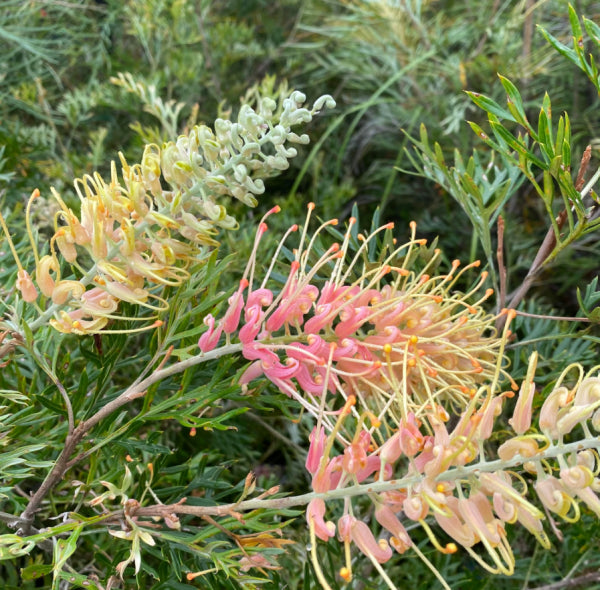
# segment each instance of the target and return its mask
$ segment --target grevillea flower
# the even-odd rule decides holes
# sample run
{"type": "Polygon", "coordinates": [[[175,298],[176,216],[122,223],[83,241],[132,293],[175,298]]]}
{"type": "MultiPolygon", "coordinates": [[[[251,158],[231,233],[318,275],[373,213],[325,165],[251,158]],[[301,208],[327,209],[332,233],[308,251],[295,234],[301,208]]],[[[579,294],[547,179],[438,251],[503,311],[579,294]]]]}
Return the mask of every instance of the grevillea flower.
{"type": "MultiPolygon", "coordinates": [[[[155,326],[151,321],[168,308],[168,303],[159,296],[163,287],[180,285],[189,279],[189,266],[200,259],[207,248],[218,246],[217,232],[237,228],[237,223],[224,206],[224,197],[234,197],[252,208],[265,189],[262,178],[278,174],[296,154],[293,143],[308,143],[308,137],[291,132],[291,126],[309,122],[322,108],[336,105],[330,96],[319,97],[311,109],[303,107],[306,97],[298,91],[282,97],[280,104],[268,97],[258,99],[256,111],[249,104],[242,105],[236,122],[217,119],[214,131],[205,125],[195,126],[189,133],[163,145],[146,145],[140,164],[130,166],[119,153],[121,169],[112,161],[108,182],[97,173],[75,180],[75,191],[79,199],[78,212],[73,211],[53,188],[52,193],[60,208],[54,218],[55,231],[49,243],[49,252],[40,257],[30,226],[31,205],[40,192],[34,191],[27,207],[26,220],[35,260],[35,283],[20,262],[10,241],[19,269],[16,286],[25,301],[32,302],[38,299],[36,283],[43,295],[51,300],[46,310],[42,301],[42,314],[38,324],[48,321],[59,331],[81,334],[103,331],[109,320],[122,318],[118,310],[120,302],[125,301],[145,309],[152,314],[150,318],[123,318],[141,321],[148,327],[155,326]],[[85,293],[100,290],[112,296],[110,312],[90,306],[85,293]],[[75,280],[61,278],[61,270],[71,274],[68,264],[82,276],[75,280]]],[[[236,328],[240,309],[236,307],[224,327],[226,334],[236,328]]],[[[11,239],[5,223],[1,220],[6,236],[11,239]]]]}
{"type": "MultiPolygon", "coordinates": [[[[266,217],[278,211],[277,207],[270,211],[260,224],[254,246],[239,288],[230,299],[227,313],[215,324],[211,316],[206,320],[209,330],[200,338],[199,345],[204,353],[216,346],[221,331],[231,335],[236,327],[244,357],[252,362],[242,380],[243,385],[263,374],[285,393],[297,399],[316,416],[322,403],[318,401],[324,394],[338,394],[344,399],[353,394],[361,406],[379,414],[391,415],[401,431],[399,443],[404,452],[417,453],[423,440],[414,437],[406,420],[426,403],[437,406],[447,400],[464,406],[481,383],[496,373],[500,341],[493,328],[494,317],[486,313],[480,304],[492,293],[489,289],[472,301],[487,276],[484,271],[471,290],[463,295],[454,290],[455,284],[465,270],[477,268],[477,262],[460,269],[456,260],[446,274],[431,277],[427,271],[436,265],[440,252],[436,249],[425,268],[413,269],[411,265],[416,253],[426,242],[415,237],[415,224],[411,225],[412,238],[405,244],[397,247],[390,236],[391,223],[365,237],[356,233],[354,218],[350,222],[342,242],[320,249],[321,234],[325,228],[337,224],[336,220],[324,222],[309,240],[307,229],[313,207],[312,203],[285,282],[279,292],[268,287],[277,256],[261,282],[255,285],[260,239],[266,230],[266,217]],[[378,264],[358,264],[381,235],[385,236],[378,264]]],[[[298,230],[295,225],[285,236],[298,230]]]]}
{"type": "MultiPolygon", "coordinates": [[[[598,366],[585,375],[579,366],[570,366],[560,378],[545,404],[536,423],[531,405],[537,357],[534,353],[513,407],[511,422],[516,435],[501,443],[493,442],[494,424],[501,414],[502,403],[514,397],[513,391],[494,392],[501,369],[499,356],[496,377],[490,386],[480,387],[451,423],[447,411],[439,404],[424,403],[415,411],[410,411],[397,422],[391,414],[375,416],[351,396],[341,409],[332,412],[334,405],[322,405],[337,420],[328,428],[324,411],[311,435],[307,468],[311,476],[315,495],[306,514],[313,536],[325,542],[332,542],[334,529],[346,548],[346,564],[338,572],[344,581],[352,579],[351,546],[370,559],[381,575],[386,576],[380,565],[391,558],[391,548],[400,553],[414,551],[434,571],[433,565],[412,541],[406,520],[420,525],[437,551],[450,555],[462,548],[487,571],[510,576],[514,572],[515,558],[507,534],[508,525],[520,525],[530,532],[544,549],[551,548],[551,541],[543,526],[550,513],[570,523],[578,520],[584,507],[600,516],[600,462],[597,438],[590,433],[600,401],[600,380],[596,376],[598,366]],[[365,497],[372,501],[376,525],[370,525],[358,515],[359,506],[351,501],[361,483],[365,497]],[[532,500],[528,483],[530,476],[538,499],[547,510],[547,516],[532,500]],[[334,527],[335,511],[333,498],[344,498],[342,513],[334,527]],[[562,384],[573,370],[580,372],[575,384],[569,390],[562,384]],[[566,445],[563,437],[582,431],[586,438],[566,445]],[[452,540],[445,544],[438,540],[434,525],[439,526],[452,540]],[[519,468],[528,472],[528,480],[518,473],[519,468]],[[556,418],[554,426],[549,426],[551,414],[556,418]],[[545,426],[540,434],[536,429],[543,422],[545,426]]],[[[391,589],[394,583],[385,578],[391,589]]]]}

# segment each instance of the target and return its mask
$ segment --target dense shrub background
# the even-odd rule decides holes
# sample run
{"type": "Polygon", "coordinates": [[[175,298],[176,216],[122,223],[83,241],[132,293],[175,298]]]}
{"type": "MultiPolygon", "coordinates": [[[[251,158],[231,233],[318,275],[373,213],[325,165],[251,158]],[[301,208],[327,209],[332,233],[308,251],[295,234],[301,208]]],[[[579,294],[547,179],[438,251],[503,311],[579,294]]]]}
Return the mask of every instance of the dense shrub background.
{"type": "MultiPolygon", "coordinates": [[[[535,28],[536,23],[567,44],[571,33],[565,1],[367,0],[182,0],[68,1],[3,0],[0,4],[0,182],[3,211],[9,212],[13,229],[22,223],[24,205],[34,187],[47,199],[36,206],[36,223],[41,233],[52,226],[53,207],[48,187],[53,186],[74,204],[72,179],[95,170],[105,173],[119,150],[131,161],[138,161],[145,142],[166,140],[196,122],[208,122],[239,107],[240,98],[261,88],[274,93],[280,83],[302,91],[311,99],[328,92],[339,106],[310,124],[311,141],[285,174],[269,183],[256,211],[237,211],[244,221],[237,234],[223,236],[223,250],[241,254],[228,261],[235,277],[251,244],[256,220],[275,203],[282,207],[283,215],[269,223],[276,229],[303,218],[307,202],[315,201],[319,216],[345,218],[357,213],[366,228],[375,212],[406,234],[409,221],[416,220],[421,235],[438,241],[449,261],[457,257],[465,262],[484,255],[465,214],[451,194],[416,170],[413,144],[422,123],[450,160],[455,147],[467,158],[474,149],[485,160],[490,151],[465,121],[484,124],[486,117],[464,91],[481,92],[503,103],[506,95],[495,74],[500,73],[518,85],[528,112],[535,120],[545,92],[550,94],[554,113],[569,112],[574,136],[573,162],[578,162],[587,144],[593,145],[592,172],[597,167],[600,123],[597,92],[583,73],[558,54],[535,28]],[[110,81],[120,72],[130,72],[164,99],[183,104],[171,126],[144,111],[141,99],[110,81]]],[[[234,498],[247,472],[253,468],[263,489],[279,483],[285,491],[301,493],[307,486],[302,445],[305,425],[284,419],[286,401],[266,389],[263,397],[253,399],[254,409],[227,422],[238,431],[201,431],[194,437],[176,420],[146,422],[121,445],[102,451],[88,472],[72,472],[69,479],[87,481],[116,469],[114,459],[137,452],[160,476],[174,498],[185,487],[219,499],[234,498]]],[[[543,588],[555,581],[581,576],[600,568],[599,525],[588,513],[577,524],[563,528],[564,539],[549,554],[536,547],[534,539],[516,528],[512,533],[518,570],[512,579],[492,578],[466,557],[438,555],[424,542],[422,547],[454,588],[543,588]]],[[[510,352],[515,379],[523,375],[529,351],[537,348],[547,375],[575,360],[591,366],[598,361],[597,327],[522,318],[517,323],[517,342],[510,352]]],[[[556,259],[537,279],[521,308],[535,314],[580,315],[577,288],[583,292],[598,272],[597,234],[591,233],[556,259]]],[[[524,181],[503,209],[509,293],[520,285],[549,226],[543,204],[524,181]]],[[[235,588],[260,582],[238,582],[221,572],[187,583],[177,580],[184,555],[163,555],[157,550],[137,578],[140,588],[235,588]]],[[[268,588],[308,589],[316,587],[304,549],[307,539],[302,516],[285,531],[298,541],[280,561],[285,569],[269,573],[268,588]]],[[[113,555],[108,536],[88,540],[89,554],[75,568],[104,578],[122,557],[113,555]]],[[[414,556],[401,559],[388,571],[399,587],[432,588],[430,572],[414,556]]],[[[31,564],[24,557],[19,565],[0,561],[0,578],[5,588],[40,588],[39,581],[21,582],[18,569],[31,564]]],[[[578,0],[574,8],[592,20],[600,19],[600,3],[578,0]]],[[[366,567],[351,588],[383,588],[366,567]]],[[[119,361],[125,341],[116,338],[104,352],[104,362],[119,361]]],[[[239,404],[230,382],[218,384],[228,396],[227,411],[239,404]]],[[[92,338],[81,339],[81,359],[94,355],[92,338]]],[[[46,460],[61,439],[49,427],[46,460]]],[[[329,543],[331,570],[341,561],[341,550],[329,543]]],[[[30,377],[28,366],[21,365],[11,381],[30,377]]],[[[23,479],[23,496],[36,486],[36,477],[23,479]]],[[[8,254],[3,252],[1,274],[9,277],[8,254]]],[[[7,504],[23,501],[3,487],[7,504]]],[[[135,587],[133,576],[123,587],[135,587]]]]}

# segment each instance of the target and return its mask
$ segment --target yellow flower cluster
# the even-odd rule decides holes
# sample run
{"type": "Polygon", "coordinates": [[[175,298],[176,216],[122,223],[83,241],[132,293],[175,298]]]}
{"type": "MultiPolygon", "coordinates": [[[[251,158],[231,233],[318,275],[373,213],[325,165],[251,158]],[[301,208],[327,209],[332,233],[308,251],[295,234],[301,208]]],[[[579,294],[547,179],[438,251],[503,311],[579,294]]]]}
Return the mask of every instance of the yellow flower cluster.
{"type": "MultiPolygon", "coordinates": [[[[150,310],[153,319],[168,308],[168,302],[159,295],[163,286],[179,286],[189,278],[189,268],[204,248],[219,246],[216,237],[220,229],[235,229],[238,223],[228,212],[224,203],[228,197],[234,197],[250,207],[257,204],[256,196],[264,192],[263,177],[271,176],[286,168],[297,151],[287,143],[309,143],[306,135],[299,136],[291,131],[292,126],[310,121],[321,108],[336,104],[328,95],[318,99],[310,110],[303,107],[305,96],[296,90],[279,103],[267,97],[258,100],[256,110],[247,104],[242,106],[236,123],[218,118],[214,130],[204,125],[195,126],[189,133],[163,145],[147,144],[140,164],[130,166],[120,153],[121,173],[113,161],[108,183],[97,173],[75,180],[75,187],[79,202],[79,213],[74,212],[53,188],[52,192],[60,207],[55,217],[55,232],[51,239],[49,252],[40,257],[29,223],[32,203],[39,194],[36,189],[27,207],[28,230],[35,257],[35,282],[20,263],[5,223],[1,220],[18,264],[17,288],[26,302],[38,302],[38,288],[51,304],[42,313],[38,324],[48,319],[53,327],[64,333],[86,334],[104,331],[110,319],[125,319],[119,312],[119,302],[127,302],[150,310]],[[79,278],[63,278],[64,260],[79,274],[79,278]]],[[[144,321],[144,328],[155,326],[146,317],[126,319],[144,321]]]]}

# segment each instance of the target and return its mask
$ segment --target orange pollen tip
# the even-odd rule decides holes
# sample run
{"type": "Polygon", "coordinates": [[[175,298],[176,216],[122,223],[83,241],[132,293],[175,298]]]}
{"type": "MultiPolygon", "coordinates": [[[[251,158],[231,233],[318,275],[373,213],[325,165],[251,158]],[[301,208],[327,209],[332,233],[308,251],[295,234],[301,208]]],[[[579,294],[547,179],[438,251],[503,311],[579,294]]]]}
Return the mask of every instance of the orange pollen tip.
{"type": "Polygon", "coordinates": [[[391,344],[387,343],[383,346],[383,349],[384,353],[389,354],[391,353],[393,349],[391,344]]]}
{"type": "Polygon", "coordinates": [[[268,228],[267,224],[263,222],[263,223],[260,224],[258,229],[258,233],[265,233],[268,229],[268,228]]]}
{"type": "Polygon", "coordinates": [[[468,306],[467,309],[469,313],[474,314],[475,314],[477,310],[476,309],[474,306],[468,306]]]}
{"type": "Polygon", "coordinates": [[[197,431],[195,427],[192,427],[190,430],[189,434],[191,437],[195,437],[197,433],[197,431]]]}
{"type": "Polygon", "coordinates": [[[443,301],[443,297],[438,295],[434,296],[433,295],[433,300],[437,303],[439,304],[440,303],[443,301]]]}
{"type": "Polygon", "coordinates": [[[300,262],[296,260],[295,260],[290,263],[291,270],[293,272],[297,271],[300,267],[300,262]]]}
{"type": "Polygon", "coordinates": [[[333,225],[338,225],[338,223],[339,223],[337,218],[333,218],[335,219],[332,219],[327,223],[333,225]]]}
{"type": "Polygon", "coordinates": [[[438,373],[437,370],[433,369],[434,368],[429,368],[427,371],[428,375],[431,377],[437,377],[438,373]]]}
{"type": "Polygon", "coordinates": [[[125,458],[126,461],[129,462],[133,462],[133,460],[129,454],[127,454],[125,458]]]}
{"type": "Polygon", "coordinates": [[[357,221],[355,217],[350,217],[349,220],[349,225],[354,225],[357,221]]]}
{"type": "Polygon", "coordinates": [[[371,424],[376,428],[378,428],[380,425],[381,427],[381,422],[378,418],[373,416],[371,419],[371,424]]]}
{"type": "Polygon", "coordinates": [[[415,242],[418,244],[424,246],[427,244],[427,239],[420,239],[415,242]]]}
{"type": "Polygon", "coordinates": [[[418,350],[417,353],[419,357],[421,357],[425,355],[427,353],[423,350],[418,350]]]}
{"type": "Polygon", "coordinates": [[[340,247],[341,246],[337,243],[334,243],[330,248],[332,252],[336,252],[339,251],[340,247]]]}
{"type": "Polygon", "coordinates": [[[299,225],[295,224],[291,226],[290,231],[294,232],[298,230],[298,226],[299,225]]]}
{"type": "Polygon", "coordinates": [[[192,581],[193,580],[197,577],[203,574],[201,573],[203,572],[198,572],[196,573],[188,573],[186,574],[186,578],[188,581],[192,581]]]}
{"type": "Polygon", "coordinates": [[[307,206],[307,207],[309,211],[313,211],[315,209],[315,205],[316,206],[314,202],[309,202],[307,206]]]}
{"type": "Polygon", "coordinates": [[[440,493],[446,492],[445,491],[445,485],[441,483],[438,483],[436,487],[436,491],[440,493]]]}
{"type": "Polygon", "coordinates": [[[445,548],[445,553],[450,554],[456,553],[458,550],[458,549],[455,543],[448,543],[445,548]]]}
{"type": "Polygon", "coordinates": [[[381,368],[382,364],[380,361],[375,361],[372,365],[372,370],[377,370],[381,368]]]}
{"type": "Polygon", "coordinates": [[[409,224],[410,228],[414,230],[415,228],[416,230],[416,225],[417,225],[415,221],[411,221],[409,224]]]}
{"type": "Polygon", "coordinates": [[[339,570],[339,574],[342,579],[346,582],[350,582],[352,579],[352,573],[348,568],[344,567],[343,567],[339,570]]]}
{"type": "Polygon", "coordinates": [[[395,238],[394,237],[392,241],[395,246],[397,243],[397,239],[395,238]]]}
{"type": "Polygon", "coordinates": [[[486,297],[490,297],[494,292],[494,289],[490,288],[489,287],[486,291],[485,295],[486,297]]]}
{"type": "Polygon", "coordinates": [[[410,367],[415,367],[416,365],[416,359],[412,358],[408,360],[407,365],[410,367]]]}
{"type": "Polygon", "coordinates": [[[75,320],[73,323],[73,327],[77,329],[81,328],[81,323],[79,321],[75,320]]]}
{"type": "Polygon", "coordinates": [[[452,266],[453,268],[457,268],[461,264],[460,260],[456,259],[452,261],[452,266]]]}
{"type": "Polygon", "coordinates": [[[424,274],[421,278],[419,282],[422,284],[423,283],[427,282],[429,280],[430,276],[426,274],[424,274]]]}
{"type": "Polygon", "coordinates": [[[358,234],[357,239],[360,241],[365,241],[365,238],[363,234],[358,234]]]}
{"type": "Polygon", "coordinates": [[[154,327],[160,327],[165,323],[161,320],[157,320],[151,325],[154,327]]]}
{"type": "Polygon", "coordinates": [[[281,210],[280,206],[276,205],[271,209],[269,213],[279,213],[281,210]]]}
{"type": "Polygon", "coordinates": [[[394,229],[395,225],[392,221],[384,226],[387,229],[394,229]]]}
{"type": "Polygon", "coordinates": [[[409,340],[413,345],[418,343],[418,337],[416,335],[412,335],[409,340]]]}

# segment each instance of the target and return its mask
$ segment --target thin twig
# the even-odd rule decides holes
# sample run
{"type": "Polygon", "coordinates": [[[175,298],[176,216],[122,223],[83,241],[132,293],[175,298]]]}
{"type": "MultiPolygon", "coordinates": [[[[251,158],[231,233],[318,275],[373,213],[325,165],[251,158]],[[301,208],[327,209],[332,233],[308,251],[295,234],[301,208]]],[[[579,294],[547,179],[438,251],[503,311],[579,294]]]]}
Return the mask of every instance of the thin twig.
{"type": "Polygon", "coordinates": [[[144,396],[149,387],[168,377],[182,372],[191,367],[206,361],[218,358],[224,355],[241,351],[242,344],[224,346],[209,352],[200,354],[162,369],[155,371],[146,378],[139,382],[132,385],[116,398],[109,402],[88,419],[79,423],[75,429],[67,435],[63,448],[53,467],[31,499],[20,517],[20,521],[26,524],[20,528],[21,534],[27,534],[33,520],[34,516],[48,492],[61,480],[69,469],[88,455],[81,453],[73,460],[69,460],[78,445],[92,428],[111,414],[132,401],[144,396]]]}
{"type": "MultiPolygon", "coordinates": [[[[508,309],[515,309],[523,299],[544,266],[544,263],[552,253],[557,243],[558,237],[552,225],[548,230],[531,266],[525,278],[520,286],[512,295],[508,304],[508,309]]],[[[584,177],[590,161],[591,155],[591,146],[588,146],[584,152],[580,163],[580,167],[577,175],[575,188],[582,193],[582,199],[591,188],[591,186],[584,187],[584,177]]],[[[567,210],[562,210],[556,218],[556,228],[560,231],[567,219],[567,210]]],[[[501,331],[506,320],[506,315],[504,314],[497,323],[497,329],[501,331]]]]}
{"type": "Polygon", "coordinates": [[[572,588],[578,586],[584,586],[588,589],[590,583],[600,581],[600,572],[590,572],[574,578],[566,579],[553,583],[530,589],[531,590],[561,590],[567,588],[572,588]]]}

